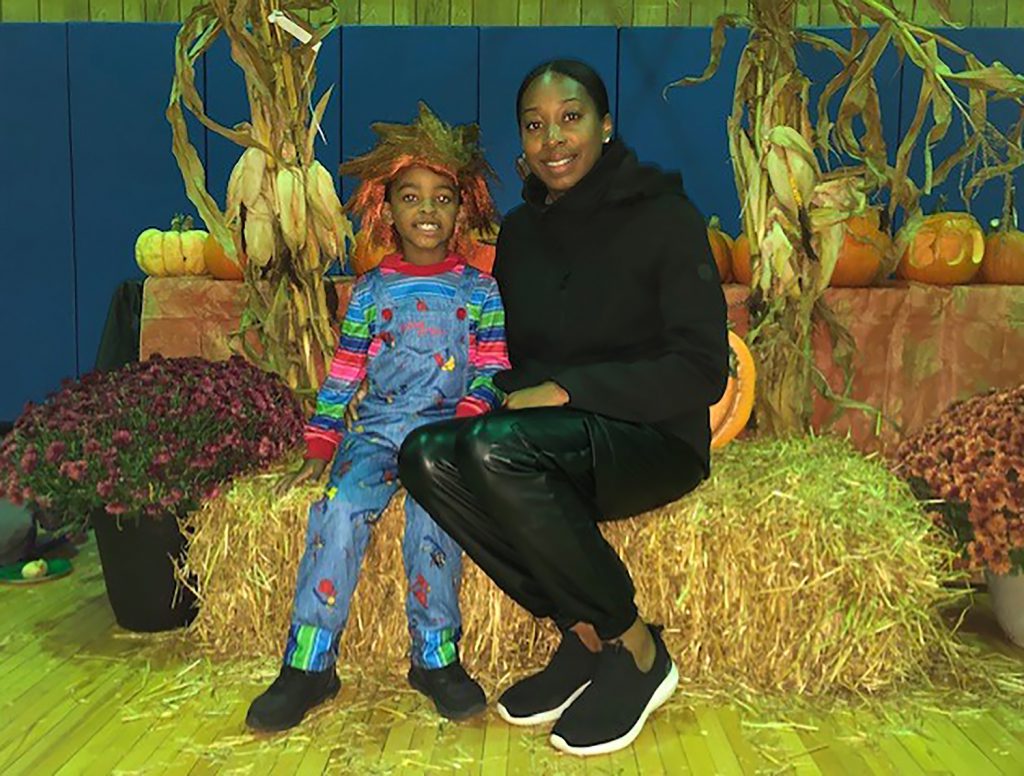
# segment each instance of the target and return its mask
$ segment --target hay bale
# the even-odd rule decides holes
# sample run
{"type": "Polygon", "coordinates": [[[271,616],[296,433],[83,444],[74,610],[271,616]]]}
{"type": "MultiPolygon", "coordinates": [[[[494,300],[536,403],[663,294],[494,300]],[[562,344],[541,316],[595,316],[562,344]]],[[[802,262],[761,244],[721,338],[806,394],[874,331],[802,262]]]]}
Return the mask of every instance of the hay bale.
{"type": "MultiPolygon", "coordinates": [[[[949,670],[960,647],[937,611],[959,595],[942,587],[954,575],[951,550],[932,537],[932,527],[907,488],[877,458],[864,457],[842,441],[824,438],[734,444],[716,456],[712,478],[684,500],[635,519],[604,525],[605,536],[624,558],[634,577],[641,612],[649,620],[662,623],[684,678],[721,678],[756,691],[874,693],[949,670]]],[[[269,492],[277,477],[271,473],[245,479],[183,522],[192,547],[181,578],[193,573],[201,609],[188,634],[201,653],[216,657],[277,657],[288,625],[295,574],[304,544],[307,505],[319,489],[306,489],[275,503],[269,492]]],[[[396,499],[375,528],[341,648],[341,661],[362,667],[395,670],[404,664],[408,641],[404,609],[405,582],[400,548],[403,514],[396,499]]],[[[551,649],[553,632],[548,624],[537,622],[505,596],[467,558],[461,596],[465,629],[463,660],[488,681],[537,666],[551,649]]]]}

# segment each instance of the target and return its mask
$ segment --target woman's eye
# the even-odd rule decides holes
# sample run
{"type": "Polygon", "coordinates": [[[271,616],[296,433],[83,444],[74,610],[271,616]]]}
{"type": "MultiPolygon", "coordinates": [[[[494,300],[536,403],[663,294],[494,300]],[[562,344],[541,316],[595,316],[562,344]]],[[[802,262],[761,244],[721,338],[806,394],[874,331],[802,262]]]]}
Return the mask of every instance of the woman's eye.
{"type": "Polygon", "coordinates": [[[570,111],[565,114],[565,120],[572,122],[579,120],[581,118],[581,114],[576,111],[570,111]]]}
{"type": "Polygon", "coordinates": [[[526,123],[525,127],[527,131],[537,131],[540,127],[540,121],[531,121],[526,123]]]}

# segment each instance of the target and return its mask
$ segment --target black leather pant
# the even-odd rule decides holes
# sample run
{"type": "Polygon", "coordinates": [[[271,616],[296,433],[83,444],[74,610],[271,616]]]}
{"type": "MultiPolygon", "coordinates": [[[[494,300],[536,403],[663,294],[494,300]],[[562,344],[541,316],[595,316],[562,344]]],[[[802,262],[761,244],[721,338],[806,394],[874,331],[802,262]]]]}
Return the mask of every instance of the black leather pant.
{"type": "Polygon", "coordinates": [[[612,639],[626,630],[637,617],[632,579],[621,559],[603,537],[596,523],[637,514],[677,499],[697,486],[705,476],[703,465],[688,447],[651,427],[564,408],[540,408],[496,413],[424,426],[409,435],[400,452],[400,478],[408,491],[504,592],[537,617],[551,617],[563,629],[581,621],[593,624],[602,639],[612,639]]]}

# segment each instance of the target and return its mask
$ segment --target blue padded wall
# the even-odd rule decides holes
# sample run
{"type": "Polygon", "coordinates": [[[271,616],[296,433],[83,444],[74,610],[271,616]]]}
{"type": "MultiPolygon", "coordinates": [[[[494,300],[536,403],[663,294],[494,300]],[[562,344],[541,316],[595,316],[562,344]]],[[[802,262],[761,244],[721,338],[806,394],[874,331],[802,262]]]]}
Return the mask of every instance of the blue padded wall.
{"type": "Polygon", "coordinates": [[[67,87],[66,26],[54,24],[0,24],[0,72],[8,75],[0,80],[0,247],[0,361],[5,375],[0,383],[0,420],[14,420],[27,400],[39,401],[65,378],[76,374],[74,271],[72,242],[71,173],[67,87]]]}
{"type": "MultiPolygon", "coordinates": [[[[68,51],[77,282],[78,355],[80,372],[92,370],[112,293],[126,279],[143,277],[134,260],[134,244],[138,233],[149,226],[167,229],[175,211],[197,216],[185,193],[181,175],[171,151],[171,130],[165,114],[174,68],[173,46],[178,24],[111,24],[90,22],[68,24],[68,51]]],[[[194,123],[189,132],[201,156],[205,142],[202,127],[194,123]]]]}
{"type": "MultiPolygon", "coordinates": [[[[985,65],[999,60],[1016,73],[1024,72],[1024,32],[1018,29],[941,29],[936,31],[957,44],[975,53],[985,65]]],[[[1004,188],[1002,178],[986,182],[971,204],[970,209],[984,228],[992,218],[1001,217],[1004,188]]],[[[920,92],[921,79],[920,72],[914,64],[908,61],[904,67],[901,136],[905,134],[913,120],[920,92]]],[[[947,210],[964,210],[965,206],[960,191],[961,185],[960,170],[955,170],[948,179],[931,194],[922,198],[922,203],[926,211],[932,211],[940,195],[945,195],[947,210]]],[[[963,121],[961,116],[954,112],[954,119],[946,137],[932,150],[933,159],[938,163],[963,143],[963,121]]],[[[1008,132],[1019,115],[1012,102],[989,102],[989,119],[1004,133],[1008,132]]],[[[923,150],[918,149],[913,156],[910,172],[911,178],[920,186],[924,180],[924,159],[923,150]]],[[[1014,176],[1019,211],[1024,204],[1024,169],[1018,169],[1014,176]]],[[[942,51],[941,56],[954,72],[965,68],[963,57],[942,51]]],[[[919,143],[923,146],[924,136],[933,125],[930,112],[924,123],[919,143]]],[[[955,94],[966,101],[966,91],[954,85],[955,94]]],[[[964,182],[970,177],[970,162],[968,160],[964,182]]]]}
{"type": "Polygon", "coordinates": [[[605,82],[614,115],[618,92],[617,63],[618,31],[612,27],[486,27],[480,29],[479,83],[480,89],[480,122],[486,155],[499,176],[499,182],[492,187],[492,193],[502,215],[521,202],[521,186],[514,164],[521,151],[515,108],[515,98],[522,78],[536,65],[553,58],[575,58],[586,62],[596,69],[605,82]]]}
{"type": "Polygon", "coordinates": [[[688,194],[705,216],[718,215],[725,229],[733,235],[739,232],[739,212],[726,132],[726,120],[730,113],[737,66],[746,35],[745,31],[730,30],[718,73],[705,84],[671,89],[662,97],[665,85],[681,77],[700,74],[708,62],[710,47],[710,28],[627,28],[620,32],[619,91],[617,120],[619,133],[636,151],[641,160],[655,163],[664,168],[681,171],[688,194]]]}
{"type": "MultiPolygon", "coordinates": [[[[416,116],[418,100],[424,100],[441,119],[452,125],[478,121],[478,29],[471,27],[392,27],[354,26],[342,28],[342,57],[341,80],[343,96],[341,135],[342,161],[366,152],[375,144],[376,136],[369,125],[374,122],[408,122],[416,116]]],[[[357,181],[347,178],[342,181],[343,194],[346,199],[354,190],[357,181]]]]}
{"type": "MultiPolygon", "coordinates": [[[[207,116],[229,128],[240,122],[249,122],[251,117],[242,70],[230,57],[230,46],[222,34],[205,55],[206,101],[207,116]]],[[[323,136],[315,141],[316,157],[331,172],[336,175],[341,152],[340,130],[341,116],[340,70],[341,64],[341,34],[336,30],[323,41],[316,62],[316,83],[313,102],[314,107],[327,88],[334,87],[321,125],[323,136]]],[[[206,132],[207,163],[207,188],[221,208],[225,208],[226,186],[231,170],[244,149],[211,130],[206,132]]]]}

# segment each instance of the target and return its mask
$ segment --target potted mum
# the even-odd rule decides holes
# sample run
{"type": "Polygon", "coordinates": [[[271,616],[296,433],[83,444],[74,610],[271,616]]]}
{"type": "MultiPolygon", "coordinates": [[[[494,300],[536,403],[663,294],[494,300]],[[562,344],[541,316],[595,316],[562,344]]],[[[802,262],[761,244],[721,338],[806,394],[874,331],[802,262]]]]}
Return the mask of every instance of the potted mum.
{"type": "Polygon", "coordinates": [[[1014,389],[991,392],[953,404],[928,426],[904,440],[897,450],[897,472],[904,477],[943,527],[952,532],[963,551],[962,562],[968,570],[985,572],[994,610],[1004,632],[1015,643],[1024,647],[1024,385],[1014,389]]]}
{"type": "Polygon", "coordinates": [[[0,447],[0,494],[18,503],[28,503],[69,528],[91,522],[96,535],[108,596],[118,624],[131,631],[152,632],[184,626],[194,617],[194,598],[186,591],[176,591],[172,564],[186,549],[176,518],[197,508],[202,500],[215,496],[230,478],[266,465],[300,441],[303,417],[295,397],[283,382],[238,357],[219,363],[197,358],[166,359],[157,357],[113,372],[91,374],[66,384],[41,405],[28,406],[0,447]]]}

